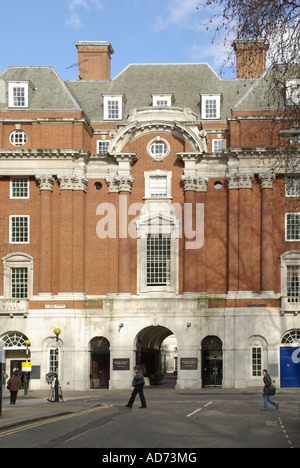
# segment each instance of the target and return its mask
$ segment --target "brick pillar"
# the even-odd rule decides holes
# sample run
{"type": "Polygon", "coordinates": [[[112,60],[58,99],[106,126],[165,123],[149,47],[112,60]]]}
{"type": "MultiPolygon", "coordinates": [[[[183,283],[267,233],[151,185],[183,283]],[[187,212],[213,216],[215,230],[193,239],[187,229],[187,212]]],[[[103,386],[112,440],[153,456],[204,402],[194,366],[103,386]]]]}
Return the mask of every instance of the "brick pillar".
{"type": "MultiPolygon", "coordinates": [[[[204,177],[194,174],[196,175],[185,175],[181,177],[184,184],[185,195],[184,204],[184,262],[183,281],[184,293],[206,292],[206,258],[203,246],[195,249],[191,248],[189,250],[186,246],[190,243],[195,243],[197,239],[195,234],[195,236],[191,238],[191,232],[187,232],[187,226],[190,231],[196,232],[196,228],[201,230],[204,226],[196,226],[196,203],[200,203],[198,192],[206,192],[207,188],[208,179],[204,177]]],[[[203,203],[206,198],[204,193],[203,193],[201,198],[203,203]]]]}
{"type": "Polygon", "coordinates": [[[239,270],[238,272],[239,264],[239,256],[238,252],[239,246],[239,178],[238,174],[234,174],[227,177],[228,183],[229,195],[228,193],[229,200],[228,223],[228,290],[229,294],[238,292],[239,287],[239,270]]]}
{"type": "Polygon", "coordinates": [[[72,240],[73,260],[72,258],[73,272],[72,282],[73,286],[73,292],[82,293],[85,291],[85,217],[86,189],[88,182],[84,175],[82,176],[74,176],[73,181],[73,227],[72,240]]]}
{"type": "Polygon", "coordinates": [[[71,293],[73,290],[73,242],[72,238],[73,224],[73,193],[72,191],[73,187],[72,176],[69,175],[57,176],[60,183],[60,244],[59,267],[59,291],[64,293],[66,292],[71,293]]]}
{"type": "Polygon", "coordinates": [[[54,177],[51,175],[37,175],[36,177],[40,190],[40,247],[39,270],[39,295],[52,295],[52,235],[51,237],[52,229],[52,193],[54,181],[54,177]]]}
{"type": "Polygon", "coordinates": [[[252,292],[252,283],[251,272],[252,274],[251,264],[252,260],[251,255],[252,246],[251,219],[252,186],[254,175],[252,174],[240,174],[239,177],[239,251],[239,292],[252,292]]]}
{"type": "Polygon", "coordinates": [[[273,277],[274,263],[273,240],[273,184],[276,177],[273,173],[258,175],[261,182],[261,192],[262,214],[261,237],[261,292],[274,292],[274,284],[273,277]]]}
{"type": "Polygon", "coordinates": [[[133,181],[131,174],[120,176],[117,177],[119,189],[119,240],[118,245],[119,249],[118,262],[118,280],[119,285],[118,290],[119,295],[127,294],[131,294],[131,247],[131,240],[128,231],[128,209],[130,201],[130,194],[133,181]]]}
{"type": "MultiPolygon", "coordinates": [[[[196,250],[196,267],[197,287],[196,292],[207,294],[207,251],[206,253],[207,240],[204,232],[204,243],[202,247],[196,250]]],[[[201,185],[203,190],[196,192],[196,203],[203,204],[204,208],[204,226],[198,226],[198,229],[205,229],[206,204],[207,200],[207,192],[206,194],[208,179],[205,179],[204,184],[206,185],[201,185]]]]}
{"type": "Polygon", "coordinates": [[[71,175],[58,175],[58,179],[60,184],[60,249],[59,264],[60,268],[59,272],[60,276],[59,286],[59,290],[62,294],[66,293],[74,295],[74,293],[83,293],[84,285],[84,194],[88,182],[84,175],[80,176],[73,174],[71,175]]]}

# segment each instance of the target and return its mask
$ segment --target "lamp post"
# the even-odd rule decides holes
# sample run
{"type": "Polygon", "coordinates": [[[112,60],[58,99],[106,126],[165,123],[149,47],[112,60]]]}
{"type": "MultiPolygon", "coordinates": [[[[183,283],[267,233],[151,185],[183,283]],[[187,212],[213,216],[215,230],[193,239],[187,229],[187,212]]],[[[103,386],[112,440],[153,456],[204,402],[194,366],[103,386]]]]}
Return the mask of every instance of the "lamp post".
{"type": "Polygon", "coordinates": [[[55,360],[55,397],[54,401],[57,402],[59,402],[59,389],[58,370],[58,355],[59,351],[58,346],[58,338],[61,332],[62,331],[58,328],[56,328],[54,329],[54,333],[56,336],[56,341],[55,360]]]}
{"type": "MultiPolygon", "coordinates": [[[[27,395],[28,383],[28,371],[26,371],[25,376],[25,378],[24,395],[27,395]]],[[[25,342],[26,346],[26,362],[28,362],[29,352],[30,340],[26,340],[25,342]]]]}

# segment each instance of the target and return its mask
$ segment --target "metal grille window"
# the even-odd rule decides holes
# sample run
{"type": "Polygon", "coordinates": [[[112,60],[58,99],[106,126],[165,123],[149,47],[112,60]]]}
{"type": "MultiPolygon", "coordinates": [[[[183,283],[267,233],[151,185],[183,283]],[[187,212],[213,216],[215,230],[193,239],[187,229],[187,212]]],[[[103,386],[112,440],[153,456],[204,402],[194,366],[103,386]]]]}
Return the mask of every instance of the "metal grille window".
{"type": "Polygon", "coordinates": [[[11,297],[15,299],[27,298],[28,294],[28,269],[26,268],[12,268],[11,271],[11,297]]]}
{"type": "Polygon", "coordinates": [[[291,330],[285,334],[281,342],[283,344],[299,344],[300,346],[300,330],[291,330]]]}
{"type": "Polygon", "coordinates": [[[28,198],[29,196],[29,186],[28,179],[24,178],[20,178],[22,179],[11,179],[11,198],[28,198]]]}
{"type": "Polygon", "coordinates": [[[262,349],[259,347],[256,347],[252,348],[252,376],[255,377],[260,376],[262,372],[262,349]]]}
{"type": "Polygon", "coordinates": [[[286,180],[286,196],[293,197],[299,197],[300,195],[300,178],[298,177],[287,177],[286,180]]]}
{"type": "Polygon", "coordinates": [[[147,286],[170,286],[171,259],[171,241],[170,234],[147,234],[147,286]]]}
{"type": "Polygon", "coordinates": [[[287,266],[287,290],[288,302],[291,303],[299,303],[300,301],[300,290],[299,286],[300,272],[300,266],[287,266]]]}
{"type": "Polygon", "coordinates": [[[300,213],[286,213],[286,241],[299,241],[300,239],[300,213]]]}
{"type": "Polygon", "coordinates": [[[29,243],[29,216],[10,216],[10,242],[13,243],[29,243]]]}
{"type": "Polygon", "coordinates": [[[167,195],[167,177],[150,177],[150,196],[153,197],[166,197],[167,195]]]}

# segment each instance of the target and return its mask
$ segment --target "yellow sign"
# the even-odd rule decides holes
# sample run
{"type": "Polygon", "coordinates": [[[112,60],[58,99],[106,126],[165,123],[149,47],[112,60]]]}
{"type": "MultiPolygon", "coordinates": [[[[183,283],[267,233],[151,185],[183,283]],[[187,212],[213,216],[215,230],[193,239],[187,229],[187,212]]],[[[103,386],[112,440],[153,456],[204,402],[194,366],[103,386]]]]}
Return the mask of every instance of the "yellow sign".
{"type": "Polygon", "coordinates": [[[22,362],[22,372],[31,372],[32,370],[32,363],[30,362],[22,362]]]}

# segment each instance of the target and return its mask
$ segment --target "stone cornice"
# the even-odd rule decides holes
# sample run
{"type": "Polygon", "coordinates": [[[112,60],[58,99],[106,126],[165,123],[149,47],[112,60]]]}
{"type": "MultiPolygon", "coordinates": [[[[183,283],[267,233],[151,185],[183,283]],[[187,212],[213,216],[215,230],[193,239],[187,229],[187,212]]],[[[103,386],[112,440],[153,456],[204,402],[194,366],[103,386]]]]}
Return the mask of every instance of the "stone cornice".
{"type": "Polygon", "coordinates": [[[7,149],[0,149],[0,159],[37,159],[58,159],[62,158],[67,159],[77,159],[82,158],[86,159],[90,157],[91,153],[87,151],[79,149],[46,149],[48,148],[42,149],[9,148],[7,149]]]}

